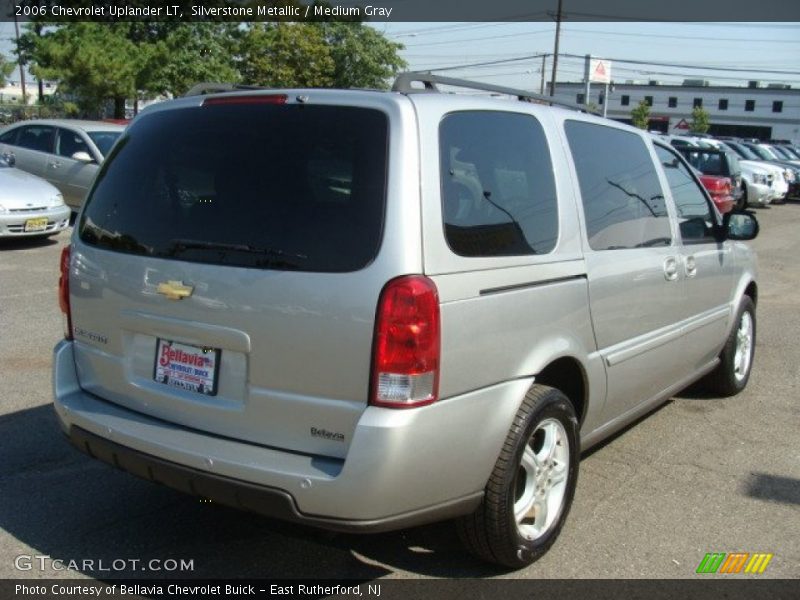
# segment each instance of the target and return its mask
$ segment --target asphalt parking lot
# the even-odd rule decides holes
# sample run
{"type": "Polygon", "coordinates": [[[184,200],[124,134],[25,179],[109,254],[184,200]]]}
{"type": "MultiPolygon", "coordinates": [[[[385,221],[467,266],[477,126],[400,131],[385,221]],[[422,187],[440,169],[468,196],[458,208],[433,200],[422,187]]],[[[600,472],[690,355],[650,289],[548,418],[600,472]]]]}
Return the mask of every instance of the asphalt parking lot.
{"type": "Polygon", "coordinates": [[[800,203],[757,210],[762,234],[752,243],[759,253],[760,272],[756,361],[749,386],[740,396],[723,400],[685,392],[583,458],[573,509],[560,539],[544,558],[525,570],[504,574],[466,555],[448,523],[374,536],[336,535],[282,523],[206,503],[120,472],[73,451],[61,434],[52,409],[50,379],[52,347],[63,334],[56,296],[59,251],[68,240],[69,231],[47,241],[13,241],[0,244],[0,578],[173,576],[212,578],[356,578],[367,581],[383,578],[466,577],[557,578],[692,578],[706,552],[767,552],[775,555],[762,577],[800,578],[800,343],[800,203]],[[138,563],[128,562],[123,570],[98,571],[119,561],[193,560],[193,570],[184,572],[142,571],[138,563]],[[93,560],[93,568],[62,572],[18,556],[46,556],[66,562],[93,560]]]}

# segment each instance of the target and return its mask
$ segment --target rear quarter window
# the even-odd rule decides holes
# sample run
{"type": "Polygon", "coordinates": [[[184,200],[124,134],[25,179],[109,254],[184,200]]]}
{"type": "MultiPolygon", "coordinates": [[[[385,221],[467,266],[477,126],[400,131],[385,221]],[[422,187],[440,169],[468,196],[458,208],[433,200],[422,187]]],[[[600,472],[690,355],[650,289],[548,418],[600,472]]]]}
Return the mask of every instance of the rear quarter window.
{"type": "Polygon", "coordinates": [[[546,254],[554,249],[558,237],[557,201],[553,171],[547,142],[541,126],[533,116],[523,114],[486,111],[465,111],[446,115],[439,127],[442,212],[446,242],[457,255],[470,257],[546,254]]]}
{"type": "Polygon", "coordinates": [[[387,169],[388,118],[381,111],[354,107],[262,104],[258,105],[223,105],[160,111],[142,117],[125,132],[101,170],[80,222],[80,238],[88,244],[123,252],[195,262],[246,267],[323,272],[343,272],[361,269],[376,257],[382,233],[387,169]]]}

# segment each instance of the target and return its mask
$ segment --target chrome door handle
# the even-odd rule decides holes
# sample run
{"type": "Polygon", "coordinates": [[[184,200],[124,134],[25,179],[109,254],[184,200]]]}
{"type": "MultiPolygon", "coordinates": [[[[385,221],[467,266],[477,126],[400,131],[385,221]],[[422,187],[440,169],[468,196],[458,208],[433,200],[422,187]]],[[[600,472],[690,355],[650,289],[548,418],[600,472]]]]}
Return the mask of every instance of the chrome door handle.
{"type": "Polygon", "coordinates": [[[697,273],[696,260],[694,256],[687,256],[685,259],[685,269],[687,278],[694,277],[697,273]]]}
{"type": "Polygon", "coordinates": [[[53,162],[49,163],[49,165],[52,169],[56,169],[60,168],[61,164],[60,162],[53,162]]]}
{"type": "Polygon", "coordinates": [[[678,274],[678,260],[674,257],[669,257],[664,260],[663,268],[665,277],[667,281],[673,281],[677,280],[678,274]]]}

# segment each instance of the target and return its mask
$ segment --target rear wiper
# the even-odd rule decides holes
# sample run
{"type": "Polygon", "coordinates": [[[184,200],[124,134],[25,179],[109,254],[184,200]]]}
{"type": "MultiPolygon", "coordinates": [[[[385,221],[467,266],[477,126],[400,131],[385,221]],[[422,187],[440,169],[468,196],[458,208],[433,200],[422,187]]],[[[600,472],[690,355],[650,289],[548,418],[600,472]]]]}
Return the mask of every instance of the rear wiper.
{"type": "Polygon", "coordinates": [[[219,251],[223,254],[230,251],[261,255],[272,257],[256,263],[260,266],[274,266],[297,267],[296,263],[286,259],[306,260],[308,256],[303,254],[287,252],[283,250],[274,248],[264,248],[250,245],[187,239],[173,239],[170,244],[166,253],[170,256],[177,256],[185,250],[194,249],[203,249],[219,251]]]}

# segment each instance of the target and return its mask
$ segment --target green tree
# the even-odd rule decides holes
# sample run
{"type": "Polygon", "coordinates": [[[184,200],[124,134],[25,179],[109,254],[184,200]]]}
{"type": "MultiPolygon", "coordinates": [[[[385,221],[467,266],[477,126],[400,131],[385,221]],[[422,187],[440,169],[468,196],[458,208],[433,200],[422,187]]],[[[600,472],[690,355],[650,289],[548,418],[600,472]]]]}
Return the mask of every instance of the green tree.
{"type": "Polygon", "coordinates": [[[632,124],[636,127],[640,129],[646,130],[649,124],[650,108],[646,101],[642,100],[631,112],[632,124]]]}
{"type": "Polygon", "coordinates": [[[0,53],[0,86],[6,86],[6,79],[13,71],[15,66],[13,62],[8,62],[4,56],[0,53]]]}
{"type": "Polygon", "coordinates": [[[153,45],[153,50],[139,76],[137,81],[138,89],[152,95],[166,95],[181,96],[196,83],[206,81],[218,81],[235,82],[239,80],[239,74],[234,62],[237,23],[190,22],[183,23],[167,32],[163,40],[156,41],[153,45]]]}
{"type": "Polygon", "coordinates": [[[386,89],[390,79],[408,65],[398,54],[404,45],[388,40],[375,29],[362,23],[344,22],[323,22],[315,24],[322,30],[323,36],[330,49],[330,54],[334,63],[333,86],[343,88],[363,88],[386,89]]]}
{"type": "Polygon", "coordinates": [[[693,133],[705,133],[710,129],[709,113],[701,106],[697,106],[693,108],[692,115],[692,120],[690,124],[690,131],[693,133]]]}
{"type": "Polygon", "coordinates": [[[106,24],[89,22],[74,22],[64,24],[53,31],[43,35],[37,39],[32,54],[32,72],[37,78],[57,80],[65,91],[74,97],[85,112],[99,114],[106,101],[113,100],[115,108],[115,117],[124,117],[125,99],[135,97],[137,76],[152,51],[150,46],[142,44],[138,45],[127,38],[124,28],[113,27],[106,24]]]}
{"type": "Polygon", "coordinates": [[[334,64],[330,48],[324,38],[320,27],[313,23],[256,23],[249,27],[244,36],[240,46],[239,69],[245,83],[273,87],[330,87],[333,83],[334,64]]]}
{"type": "Polygon", "coordinates": [[[239,67],[244,83],[273,86],[360,88],[385,89],[394,75],[408,65],[398,54],[403,45],[389,41],[375,29],[358,22],[312,22],[302,23],[255,24],[248,29],[240,46],[239,67]]]}

